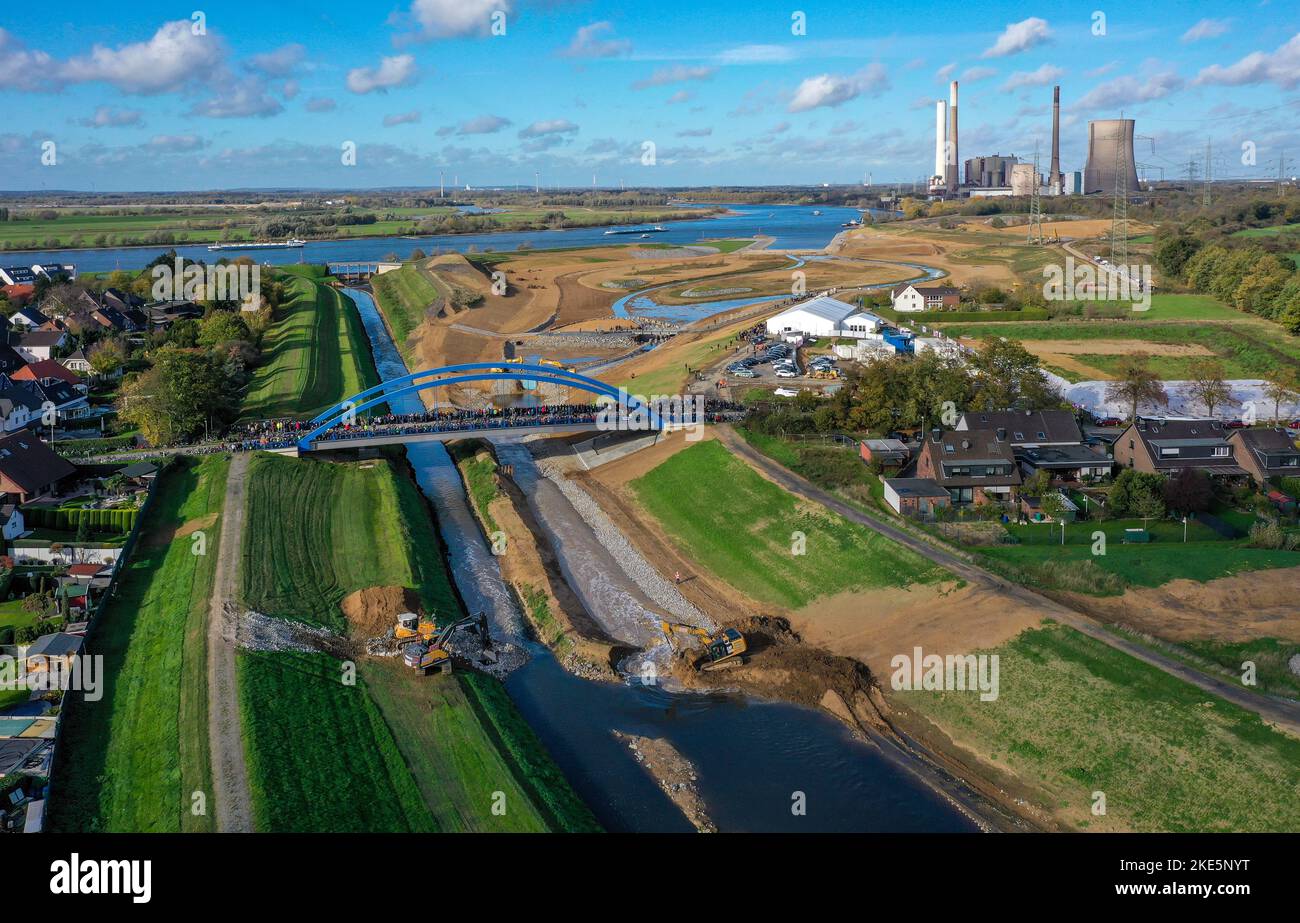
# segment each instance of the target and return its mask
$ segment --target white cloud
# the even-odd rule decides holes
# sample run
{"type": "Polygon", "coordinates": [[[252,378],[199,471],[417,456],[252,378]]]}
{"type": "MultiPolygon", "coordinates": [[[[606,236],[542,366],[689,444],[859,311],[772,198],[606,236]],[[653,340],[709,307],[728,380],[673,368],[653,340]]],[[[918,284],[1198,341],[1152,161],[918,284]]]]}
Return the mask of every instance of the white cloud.
{"type": "Polygon", "coordinates": [[[1218,37],[1227,33],[1231,27],[1231,20],[1221,19],[1203,18],[1196,23],[1182,35],[1181,42],[1188,43],[1218,37]]]}
{"type": "Polygon", "coordinates": [[[941,82],[945,82],[949,80],[956,69],[957,63],[953,62],[940,67],[936,72],[936,79],[941,82]]]}
{"type": "Polygon", "coordinates": [[[383,122],[384,127],[393,127],[406,124],[418,123],[421,119],[421,114],[419,110],[413,110],[405,113],[384,115],[383,122]]]}
{"type": "Polygon", "coordinates": [[[695,96],[691,91],[683,89],[676,92],[665,101],[669,104],[680,104],[691,100],[695,96]]]}
{"type": "Polygon", "coordinates": [[[982,53],[982,57],[986,58],[1006,56],[1019,53],[1051,40],[1052,34],[1046,20],[1034,16],[1016,23],[1009,24],[993,45],[982,53]]]}
{"type": "Polygon", "coordinates": [[[1228,66],[1213,65],[1202,70],[1196,78],[1198,84],[1242,85],[1264,83],[1272,83],[1286,90],[1294,89],[1300,82],[1300,32],[1272,53],[1254,52],[1228,66]]]}
{"type": "Polygon", "coordinates": [[[378,68],[363,67],[350,70],[347,76],[347,88],[356,94],[365,94],[375,91],[383,92],[391,88],[411,85],[415,82],[417,74],[415,59],[412,55],[407,54],[382,58],[378,68]]]}
{"type": "Polygon", "coordinates": [[[978,66],[969,68],[963,71],[960,78],[962,82],[972,83],[987,79],[998,74],[995,68],[978,66]]]}
{"type": "Polygon", "coordinates": [[[454,130],[457,135],[478,135],[495,133],[512,124],[508,118],[487,114],[460,123],[454,130]]]}
{"type": "Polygon", "coordinates": [[[207,142],[192,133],[183,135],[159,135],[152,138],[148,145],[151,150],[162,153],[179,153],[195,151],[204,148],[207,142]]]}
{"type": "Polygon", "coordinates": [[[242,79],[226,81],[215,89],[212,97],[191,107],[190,114],[215,118],[267,117],[276,115],[283,111],[283,106],[268,93],[265,83],[258,77],[250,76],[242,79]]]}
{"type": "Polygon", "coordinates": [[[604,58],[621,56],[631,52],[632,44],[629,40],[610,37],[615,29],[610,21],[599,21],[578,28],[569,45],[559,53],[562,57],[577,58],[604,58]]]}
{"type": "Polygon", "coordinates": [[[334,99],[325,97],[313,97],[306,102],[305,107],[308,112],[319,113],[334,111],[337,107],[337,103],[334,99]]]}
{"type": "Polygon", "coordinates": [[[1061,78],[1065,73],[1064,69],[1048,64],[1044,64],[1033,71],[1019,71],[1012,74],[1002,86],[1003,91],[1011,91],[1022,88],[1043,86],[1051,84],[1061,78]]]}
{"type": "Polygon", "coordinates": [[[562,135],[575,133],[579,130],[579,126],[566,119],[536,121],[519,132],[518,137],[522,139],[532,139],[552,135],[562,135]]]}
{"type": "Polygon", "coordinates": [[[781,63],[793,60],[795,56],[793,51],[789,47],[785,46],[766,44],[748,44],[723,51],[715,59],[721,64],[760,64],[781,63]]]}
{"type": "Polygon", "coordinates": [[[189,19],[163,24],[148,41],[132,43],[115,48],[96,44],[89,54],[69,59],[56,69],[57,80],[69,83],[106,82],[127,93],[148,95],[174,91],[187,84],[211,77],[222,67],[225,56],[224,44],[213,34],[193,35],[189,19]]]}
{"type": "Polygon", "coordinates": [[[28,51],[20,41],[4,28],[0,27],[0,88],[4,89],[35,90],[40,89],[51,74],[54,64],[52,57],[43,51],[28,51]]]}
{"type": "Polygon", "coordinates": [[[657,70],[649,77],[635,82],[630,87],[635,90],[639,90],[676,83],[690,81],[697,81],[711,79],[716,72],[716,68],[703,66],[693,66],[678,65],[657,70]]]}
{"type": "Polygon", "coordinates": [[[863,93],[877,95],[890,87],[884,67],[878,63],[874,63],[855,74],[846,76],[824,74],[805,79],[796,90],[787,108],[791,112],[800,112],[822,107],[836,107],[854,99],[863,93]]]}
{"type": "Polygon", "coordinates": [[[270,52],[253,55],[245,61],[245,67],[271,77],[285,77],[294,73],[305,58],[306,50],[302,44],[292,43],[280,47],[270,52]]]}
{"type": "Polygon", "coordinates": [[[712,128],[710,127],[695,129],[685,129],[677,132],[676,136],[681,138],[694,137],[708,137],[712,135],[712,128]]]}
{"type": "Polygon", "coordinates": [[[79,124],[93,128],[137,126],[142,124],[143,111],[133,109],[120,109],[102,105],[97,107],[93,116],[79,120],[79,124]]]}
{"type": "Polygon", "coordinates": [[[490,34],[493,13],[500,12],[510,15],[513,5],[507,0],[414,0],[410,8],[410,17],[420,26],[420,34],[415,37],[427,39],[460,37],[490,34]]]}
{"type": "Polygon", "coordinates": [[[1103,109],[1121,107],[1161,99],[1182,88],[1186,83],[1175,71],[1163,71],[1141,78],[1129,75],[1119,77],[1095,87],[1079,100],[1074,108],[1087,109],[1103,109]]]}

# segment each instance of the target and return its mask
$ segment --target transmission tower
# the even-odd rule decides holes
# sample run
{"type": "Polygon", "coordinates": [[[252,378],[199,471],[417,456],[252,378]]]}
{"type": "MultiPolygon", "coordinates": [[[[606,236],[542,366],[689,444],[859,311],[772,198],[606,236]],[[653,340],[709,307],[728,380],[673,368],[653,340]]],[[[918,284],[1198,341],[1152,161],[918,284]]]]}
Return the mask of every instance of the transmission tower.
{"type": "Polygon", "coordinates": [[[1030,214],[1028,232],[1028,243],[1042,245],[1044,241],[1042,227],[1042,214],[1039,181],[1039,173],[1040,159],[1038,143],[1035,145],[1034,168],[1031,191],[1030,214]]]}
{"type": "Polygon", "coordinates": [[[1202,203],[1202,208],[1209,208],[1211,200],[1210,184],[1212,180],[1211,147],[1211,142],[1207,138],[1204,166],[1203,182],[1202,203]]]}
{"type": "Polygon", "coordinates": [[[1287,158],[1284,152],[1279,155],[1278,166],[1278,184],[1277,189],[1279,198],[1283,197],[1285,193],[1286,183],[1286,178],[1288,167],[1292,162],[1287,158]]]}
{"type": "Polygon", "coordinates": [[[1112,271],[1118,271],[1120,267],[1128,267],[1128,231],[1127,220],[1128,188],[1127,184],[1128,166],[1124,159],[1123,150],[1123,132],[1120,131],[1115,145],[1114,166],[1115,185],[1110,240],[1110,262],[1112,271]]]}

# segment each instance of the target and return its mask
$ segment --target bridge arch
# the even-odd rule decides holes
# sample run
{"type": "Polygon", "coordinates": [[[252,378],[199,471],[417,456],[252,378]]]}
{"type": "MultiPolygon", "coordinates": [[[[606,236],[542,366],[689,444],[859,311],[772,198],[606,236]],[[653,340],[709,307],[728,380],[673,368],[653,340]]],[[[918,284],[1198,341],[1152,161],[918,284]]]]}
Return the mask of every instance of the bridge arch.
{"type": "Polygon", "coordinates": [[[503,369],[501,362],[470,363],[425,370],[383,382],[334,405],[311,420],[314,428],[301,437],[297,443],[300,452],[312,451],[312,442],[349,417],[399,397],[438,387],[477,381],[500,380],[539,381],[567,386],[612,399],[626,411],[645,414],[652,429],[662,429],[662,422],[658,413],[646,404],[623,390],[593,378],[555,367],[514,363],[503,369]],[[464,371],[468,374],[437,377],[464,371]]]}

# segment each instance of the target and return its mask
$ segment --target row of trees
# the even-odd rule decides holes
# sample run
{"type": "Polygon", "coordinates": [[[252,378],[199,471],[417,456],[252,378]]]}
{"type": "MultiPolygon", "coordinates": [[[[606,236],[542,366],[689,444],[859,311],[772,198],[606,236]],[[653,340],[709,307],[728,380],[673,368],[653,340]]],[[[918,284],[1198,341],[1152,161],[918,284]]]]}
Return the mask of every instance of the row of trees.
{"type": "MultiPolygon", "coordinates": [[[[1113,379],[1107,386],[1107,400],[1125,403],[1129,409],[1128,419],[1133,420],[1141,407],[1168,406],[1169,398],[1162,379],[1150,364],[1150,356],[1137,352],[1121,359],[1113,379]]],[[[1204,407],[1207,416],[1213,417],[1217,411],[1232,405],[1233,399],[1225,368],[1219,360],[1206,358],[1193,361],[1189,367],[1187,385],[1190,394],[1204,407]]],[[[1265,379],[1264,392],[1266,398],[1273,403],[1273,422],[1279,422],[1281,404],[1295,401],[1300,394],[1300,374],[1295,367],[1276,367],[1265,379]]]]}

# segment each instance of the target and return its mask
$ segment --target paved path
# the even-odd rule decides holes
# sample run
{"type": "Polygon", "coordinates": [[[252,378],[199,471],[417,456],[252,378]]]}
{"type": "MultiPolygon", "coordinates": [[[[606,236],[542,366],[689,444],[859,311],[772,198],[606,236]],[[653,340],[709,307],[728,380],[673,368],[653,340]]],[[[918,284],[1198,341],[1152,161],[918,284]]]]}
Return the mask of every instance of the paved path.
{"type": "Polygon", "coordinates": [[[209,615],[207,641],[209,733],[216,811],[216,827],[219,832],[253,832],[251,801],[241,728],[235,665],[236,653],[237,601],[240,594],[239,579],[245,509],[245,487],[250,455],[240,454],[233,457],[229,468],[209,615]]]}
{"type": "Polygon", "coordinates": [[[928,559],[945,567],[974,585],[991,589],[1041,610],[1043,614],[1107,645],[1256,714],[1280,729],[1300,738],[1300,703],[1251,692],[1224,680],[1206,674],[1107,630],[1100,622],[1029,589],[1012,583],[959,557],[953,553],[847,504],[773,461],[753,448],[729,426],[718,426],[718,437],[728,448],[792,493],[822,505],[849,520],[871,529],[909,548],[928,559]]]}

